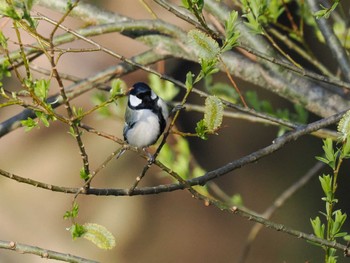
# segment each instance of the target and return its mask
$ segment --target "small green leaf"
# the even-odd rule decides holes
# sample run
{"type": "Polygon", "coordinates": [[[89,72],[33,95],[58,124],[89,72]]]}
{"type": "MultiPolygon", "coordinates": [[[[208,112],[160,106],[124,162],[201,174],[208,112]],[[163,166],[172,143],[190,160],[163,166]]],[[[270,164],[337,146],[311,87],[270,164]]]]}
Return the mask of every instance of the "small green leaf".
{"type": "Polygon", "coordinates": [[[80,171],[80,177],[84,180],[86,181],[92,176],[86,172],[84,167],[82,167],[80,171]]]}
{"type": "Polygon", "coordinates": [[[217,58],[217,57],[220,53],[220,48],[218,44],[215,40],[205,33],[199,30],[195,29],[188,31],[188,35],[189,43],[193,48],[195,52],[197,52],[198,57],[203,59],[206,60],[212,60],[217,58]]]}
{"type": "Polygon", "coordinates": [[[41,99],[43,101],[45,101],[48,95],[48,91],[50,86],[50,81],[45,79],[42,79],[35,82],[34,83],[34,91],[35,95],[41,99]]]}
{"type": "Polygon", "coordinates": [[[119,79],[113,79],[111,83],[110,96],[112,98],[116,97],[124,93],[124,90],[126,90],[126,83],[122,80],[118,78],[119,79]]]}
{"type": "Polygon", "coordinates": [[[325,225],[321,223],[321,221],[319,217],[318,216],[314,219],[310,219],[311,224],[314,231],[314,234],[318,237],[323,239],[324,237],[325,229],[325,225]]]}
{"type": "Polygon", "coordinates": [[[72,109],[74,117],[78,119],[82,118],[84,114],[84,109],[82,107],[78,107],[78,108],[74,106],[73,105],[72,109]]]}
{"type": "Polygon", "coordinates": [[[219,129],[222,123],[223,117],[223,104],[219,98],[215,96],[210,96],[206,98],[205,103],[204,124],[209,132],[213,133],[218,129],[219,129]]]}
{"type": "Polygon", "coordinates": [[[195,83],[199,82],[201,79],[209,75],[211,75],[218,72],[219,70],[220,69],[216,66],[217,64],[217,59],[207,60],[200,58],[200,62],[201,68],[200,74],[197,77],[195,81],[195,83]]]}
{"type": "Polygon", "coordinates": [[[324,144],[322,148],[323,148],[325,155],[325,157],[316,157],[316,159],[321,161],[327,164],[334,170],[336,165],[337,159],[337,157],[339,153],[339,151],[335,152],[334,153],[333,142],[331,138],[326,138],[323,142],[324,144]]]}
{"type": "Polygon", "coordinates": [[[86,232],[86,230],[84,226],[77,223],[73,224],[69,229],[69,230],[73,239],[75,239],[83,236],[86,232]]]}
{"type": "Polygon", "coordinates": [[[208,138],[207,133],[208,131],[206,125],[205,127],[204,119],[203,119],[198,122],[197,123],[195,130],[196,132],[198,137],[204,140],[207,140],[208,138]]]}
{"type": "Polygon", "coordinates": [[[49,119],[50,117],[46,114],[42,112],[36,111],[35,113],[38,118],[42,122],[45,127],[49,127],[50,123],[49,124],[49,119]]]}
{"type": "Polygon", "coordinates": [[[236,23],[238,15],[238,12],[234,10],[230,13],[230,14],[229,18],[225,21],[225,37],[226,37],[223,45],[221,49],[221,51],[222,53],[231,49],[238,44],[237,42],[240,34],[239,33],[236,29],[236,23]]]}
{"type": "Polygon", "coordinates": [[[344,236],[348,233],[339,233],[343,225],[344,224],[347,217],[346,213],[342,213],[341,210],[337,210],[333,212],[334,217],[334,221],[332,225],[331,234],[331,235],[335,237],[338,234],[340,234],[344,236]]]}
{"type": "Polygon", "coordinates": [[[201,13],[204,6],[204,0],[182,0],[182,5],[187,9],[192,12],[196,11],[197,12],[201,13]]]}
{"type": "Polygon", "coordinates": [[[66,211],[63,217],[64,219],[68,219],[75,218],[78,216],[79,209],[79,205],[75,202],[74,203],[72,209],[68,211],[66,211]]]}
{"type": "Polygon", "coordinates": [[[72,137],[73,135],[73,138],[76,138],[77,135],[76,134],[73,127],[71,126],[70,126],[68,134],[69,133],[72,137]]]}
{"type": "Polygon", "coordinates": [[[104,226],[93,223],[87,223],[83,225],[85,231],[82,236],[86,239],[90,241],[100,248],[103,249],[112,249],[115,245],[115,239],[114,237],[104,226]]]}
{"type": "Polygon", "coordinates": [[[193,87],[193,78],[194,74],[193,73],[189,71],[186,75],[186,80],[185,84],[188,91],[192,89],[193,87]]]}
{"type": "Polygon", "coordinates": [[[25,127],[25,132],[27,132],[31,130],[36,127],[38,127],[38,122],[29,117],[28,116],[27,120],[21,120],[21,125],[25,127]]]}
{"type": "Polygon", "coordinates": [[[333,4],[330,8],[327,8],[321,5],[322,9],[314,13],[314,15],[316,18],[317,19],[323,18],[328,19],[332,11],[333,12],[335,10],[338,5],[340,0],[335,0],[333,4]]]}
{"type": "Polygon", "coordinates": [[[321,186],[327,198],[327,201],[329,201],[333,199],[332,186],[332,180],[333,180],[332,176],[328,175],[321,175],[323,176],[319,176],[319,180],[321,184],[321,186]]]}

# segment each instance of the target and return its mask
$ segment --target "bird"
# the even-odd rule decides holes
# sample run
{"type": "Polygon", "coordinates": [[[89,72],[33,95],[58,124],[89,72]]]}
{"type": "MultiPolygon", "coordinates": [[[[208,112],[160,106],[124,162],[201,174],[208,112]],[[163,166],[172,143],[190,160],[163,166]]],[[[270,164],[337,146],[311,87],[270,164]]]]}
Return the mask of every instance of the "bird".
{"type": "Polygon", "coordinates": [[[167,103],[163,100],[144,82],[137,82],[132,87],[128,95],[128,100],[125,113],[125,122],[123,130],[123,136],[125,141],[130,145],[135,147],[144,149],[156,143],[157,141],[164,131],[169,117],[168,107],[167,103]]]}

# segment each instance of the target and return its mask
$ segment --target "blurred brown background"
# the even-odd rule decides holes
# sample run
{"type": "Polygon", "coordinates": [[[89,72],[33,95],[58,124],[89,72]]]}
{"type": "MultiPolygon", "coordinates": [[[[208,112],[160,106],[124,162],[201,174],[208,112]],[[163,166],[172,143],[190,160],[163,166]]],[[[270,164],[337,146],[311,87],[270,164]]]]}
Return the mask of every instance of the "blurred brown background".
{"type": "MultiPolygon", "coordinates": [[[[103,251],[84,239],[72,240],[67,229],[71,223],[63,219],[64,212],[70,208],[73,195],[52,192],[0,177],[0,239],[19,242],[106,262],[237,262],[244,246],[245,240],[253,223],[234,215],[225,213],[213,207],[205,207],[203,203],[192,198],[186,190],[152,196],[112,197],[80,196],[78,202],[80,206],[78,223],[93,222],[106,226],[116,237],[116,247],[110,251],[103,251]]],[[[79,171],[82,164],[76,143],[68,133],[68,127],[57,122],[48,128],[42,127],[27,133],[21,128],[1,138],[0,143],[0,167],[6,171],[36,180],[62,186],[81,186],[79,171]]],[[[245,206],[262,213],[280,193],[305,173],[316,162],[313,156],[321,154],[321,140],[306,136],[259,162],[237,170],[214,181],[230,195],[241,193],[245,206]]],[[[218,136],[211,136],[208,141],[189,138],[191,148],[200,165],[207,170],[214,169],[271,143],[277,133],[277,128],[225,118],[223,128],[218,136]]],[[[247,262],[322,262],[323,250],[306,242],[269,229],[263,229],[253,246],[247,262]]],[[[276,213],[272,220],[311,234],[309,218],[317,215],[319,210],[324,210],[321,200],[321,191],[318,180],[314,179],[276,213]]],[[[127,152],[121,159],[112,161],[108,166],[93,182],[94,187],[121,188],[130,187],[146,162],[135,154],[127,152]]],[[[67,54],[60,60],[59,71],[81,77],[85,77],[116,63],[116,59],[101,52],[67,54]]],[[[96,168],[118,146],[112,142],[85,132],[83,136],[92,169],[96,168]]],[[[148,49],[140,43],[115,34],[93,38],[99,43],[124,56],[129,57],[148,49]]],[[[130,17],[151,19],[150,15],[139,1],[95,1],[94,4],[130,17]]],[[[121,137],[123,120],[110,118],[103,119],[94,114],[83,121],[95,128],[121,137]]],[[[12,263],[17,262],[39,263],[51,261],[31,255],[22,255],[12,251],[0,250],[0,262],[12,263]]],[[[196,71],[194,65],[181,61],[171,60],[166,63],[166,72],[182,81],[188,70],[196,71]]],[[[201,114],[183,112],[177,126],[186,131],[193,129],[193,125],[201,118],[201,114]]],[[[140,185],[155,185],[169,182],[168,178],[158,176],[159,169],[153,168],[140,185]]],[[[191,27],[154,4],[150,3],[153,10],[162,18],[185,28],[191,27]]],[[[260,97],[270,100],[276,108],[292,108],[290,103],[256,88],[260,97]]],[[[139,71],[123,78],[129,85],[137,81],[147,81],[147,74],[139,71]]],[[[87,109],[92,106],[89,92],[73,102],[87,109]]],[[[0,122],[22,110],[14,107],[0,110],[0,122]]],[[[33,9],[57,20],[61,16],[49,10],[37,7],[33,9]]],[[[13,78],[4,83],[9,90],[17,90],[18,82],[13,78]]],[[[69,18],[65,24],[72,28],[82,25],[81,21],[69,18]]],[[[46,58],[41,56],[33,63],[47,68],[46,58]]],[[[41,22],[40,27],[41,32],[49,32],[51,26],[41,22]]],[[[238,81],[242,91],[256,89],[238,81]]],[[[28,36],[22,40],[26,43],[33,43],[33,39],[28,36]]],[[[201,103],[201,99],[191,95],[191,101],[201,103]]],[[[77,42],[68,46],[82,47],[83,42],[77,42]]],[[[7,24],[5,33],[13,32],[7,24]]],[[[52,83],[54,92],[58,88],[52,83]]],[[[223,75],[221,81],[227,81],[223,75]]],[[[341,256],[339,262],[344,260],[341,256]]]]}

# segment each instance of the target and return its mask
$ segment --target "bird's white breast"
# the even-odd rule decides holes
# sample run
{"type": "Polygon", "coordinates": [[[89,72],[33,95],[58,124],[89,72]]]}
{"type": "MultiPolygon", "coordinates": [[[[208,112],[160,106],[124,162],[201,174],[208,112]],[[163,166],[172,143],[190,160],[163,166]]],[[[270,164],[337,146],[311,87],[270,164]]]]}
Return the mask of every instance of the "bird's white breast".
{"type": "Polygon", "coordinates": [[[134,126],[128,131],[127,135],[128,143],[134,146],[139,147],[145,147],[155,143],[158,137],[160,128],[158,117],[150,110],[140,110],[136,112],[136,120],[134,126]]]}

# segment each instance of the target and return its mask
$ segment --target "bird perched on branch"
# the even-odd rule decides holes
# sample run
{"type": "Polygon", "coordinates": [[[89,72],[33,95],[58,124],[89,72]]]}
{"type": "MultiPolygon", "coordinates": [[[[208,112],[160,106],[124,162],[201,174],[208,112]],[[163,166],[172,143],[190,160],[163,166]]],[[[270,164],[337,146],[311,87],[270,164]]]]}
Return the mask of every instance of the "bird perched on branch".
{"type": "Polygon", "coordinates": [[[128,96],[128,101],[125,114],[125,123],[123,131],[124,140],[129,144],[135,147],[142,148],[155,144],[158,139],[164,131],[166,126],[169,114],[167,104],[145,83],[139,82],[134,84],[128,96]]]}

